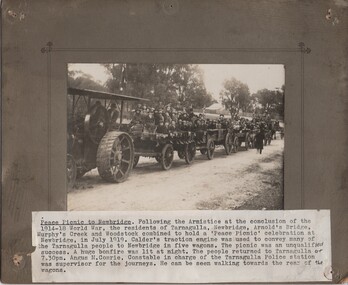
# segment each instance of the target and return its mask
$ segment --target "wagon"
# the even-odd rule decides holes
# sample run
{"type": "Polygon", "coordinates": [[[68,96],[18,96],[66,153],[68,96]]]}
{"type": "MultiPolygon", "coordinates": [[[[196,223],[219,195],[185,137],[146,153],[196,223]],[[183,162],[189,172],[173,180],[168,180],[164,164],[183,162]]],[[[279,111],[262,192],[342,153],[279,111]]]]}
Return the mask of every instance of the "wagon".
{"type": "Polygon", "coordinates": [[[123,126],[123,130],[129,133],[133,141],[134,147],[134,158],[133,167],[136,167],[141,156],[146,157],[153,157],[160,163],[163,170],[169,170],[172,165],[174,157],[174,152],[177,151],[180,158],[185,160],[187,164],[191,164],[194,159],[196,150],[195,147],[195,143],[193,139],[193,135],[189,132],[176,131],[163,133],[158,132],[156,127],[148,131],[141,123],[133,126],[123,126]]]}
{"type": "Polygon", "coordinates": [[[215,146],[219,145],[223,145],[225,149],[226,154],[229,155],[233,152],[237,152],[239,143],[235,132],[232,127],[226,126],[221,126],[221,124],[215,124],[214,126],[210,126],[207,130],[196,130],[195,135],[196,146],[198,150],[200,150],[201,154],[206,154],[209,160],[213,159],[214,156],[215,146]]]}
{"type": "Polygon", "coordinates": [[[255,136],[253,132],[248,128],[244,127],[240,127],[239,125],[235,125],[234,128],[234,129],[236,132],[236,136],[238,137],[239,147],[239,149],[242,145],[243,144],[244,149],[247,150],[254,147],[254,138],[255,136]]]}

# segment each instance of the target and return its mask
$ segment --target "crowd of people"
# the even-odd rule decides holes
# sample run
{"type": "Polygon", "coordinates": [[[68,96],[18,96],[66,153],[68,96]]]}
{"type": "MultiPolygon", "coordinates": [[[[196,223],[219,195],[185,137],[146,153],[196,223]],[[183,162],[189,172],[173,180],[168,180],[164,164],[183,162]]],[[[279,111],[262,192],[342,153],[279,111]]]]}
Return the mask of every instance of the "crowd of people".
{"type": "Polygon", "coordinates": [[[133,112],[133,116],[130,125],[141,124],[147,126],[156,126],[159,133],[166,133],[172,131],[192,131],[231,127],[242,130],[263,130],[263,131],[275,129],[279,126],[279,121],[274,123],[269,115],[254,115],[252,119],[236,116],[233,118],[227,118],[221,113],[217,119],[207,118],[206,114],[203,113],[195,114],[192,108],[183,109],[185,108],[178,109],[170,106],[166,106],[161,108],[152,108],[145,105],[138,104],[137,108],[133,112]]]}

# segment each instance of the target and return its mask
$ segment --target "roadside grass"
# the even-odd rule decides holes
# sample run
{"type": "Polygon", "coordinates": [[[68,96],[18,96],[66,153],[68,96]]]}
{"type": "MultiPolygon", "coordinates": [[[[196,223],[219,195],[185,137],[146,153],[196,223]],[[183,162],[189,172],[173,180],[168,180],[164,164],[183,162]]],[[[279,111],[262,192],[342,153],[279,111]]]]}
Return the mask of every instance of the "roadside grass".
{"type": "Polygon", "coordinates": [[[200,210],[261,210],[265,209],[272,210],[279,210],[284,208],[283,183],[283,154],[277,153],[262,159],[258,162],[253,164],[240,172],[240,179],[252,179],[247,175],[253,174],[253,180],[246,182],[244,186],[240,186],[235,190],[241,195],[235,195],[236,191],[227,193],[223,195],[219,195],[214,197],[209,200],[201,201],[196,204],[196,208],[200,210]],[[269,163],[274,163],[276,167],[262,167],[269,163]],[[250,191],[250,184],[252,188],[258,191],[250,191]]]}

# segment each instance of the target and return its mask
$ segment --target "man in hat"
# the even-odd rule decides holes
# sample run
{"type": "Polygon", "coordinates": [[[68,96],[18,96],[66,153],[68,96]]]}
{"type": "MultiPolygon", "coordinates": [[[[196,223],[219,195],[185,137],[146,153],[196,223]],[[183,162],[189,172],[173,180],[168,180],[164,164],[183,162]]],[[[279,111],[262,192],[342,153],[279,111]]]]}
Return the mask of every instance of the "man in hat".
{"type": "Polygon", "coordinates": [[[117,124],[117,120],[119,117],[119,112],[116,107],[116,103],[112,103],[110,106],[109,110],[108,108],[108,113],[110,122],[110,126],[111,128],[115,128],[117,124]]]}
{"type": "Polygon", "coordinates": [[[193,111],[193,108],[192,107],[188,109],[188,117],[190,121],[195,115],[193,111]]]}
{"type": "Polygon", "coordinates": [[[138,124],[142,122],[142,118],[141,111],[140,109],[136,109],[135,113],[131,121],[131,125],[133,125],[138,124]]]}

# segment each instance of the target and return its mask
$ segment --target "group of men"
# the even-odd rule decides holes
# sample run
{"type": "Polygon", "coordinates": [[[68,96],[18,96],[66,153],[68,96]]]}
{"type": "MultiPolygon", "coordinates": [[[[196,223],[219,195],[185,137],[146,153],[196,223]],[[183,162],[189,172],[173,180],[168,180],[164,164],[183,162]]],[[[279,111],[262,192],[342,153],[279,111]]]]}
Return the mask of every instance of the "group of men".
{"type": "Polygon", "coordinates": [[[224,114],[220,114],[218,119],[212,119],[206,118],[205,114],[195,114],[192,108],[182,108],[178,109],[170,106],[159,107],[155,108],[149,107],[145,105],[138,104],[137,108],[133,110],[134,114],[130,125],[141,124],[145,126],[156,126],[159,133],[167,133],[171,131],[192,131],[231,127],[232,126],[241,130],[245,129],[252,130],[264,130],[273,128],[274,123],[271,121],[270,117],[260,116],[256,116],[251,120],[236,116],[232,119],[225,118],[224,114]]]}

